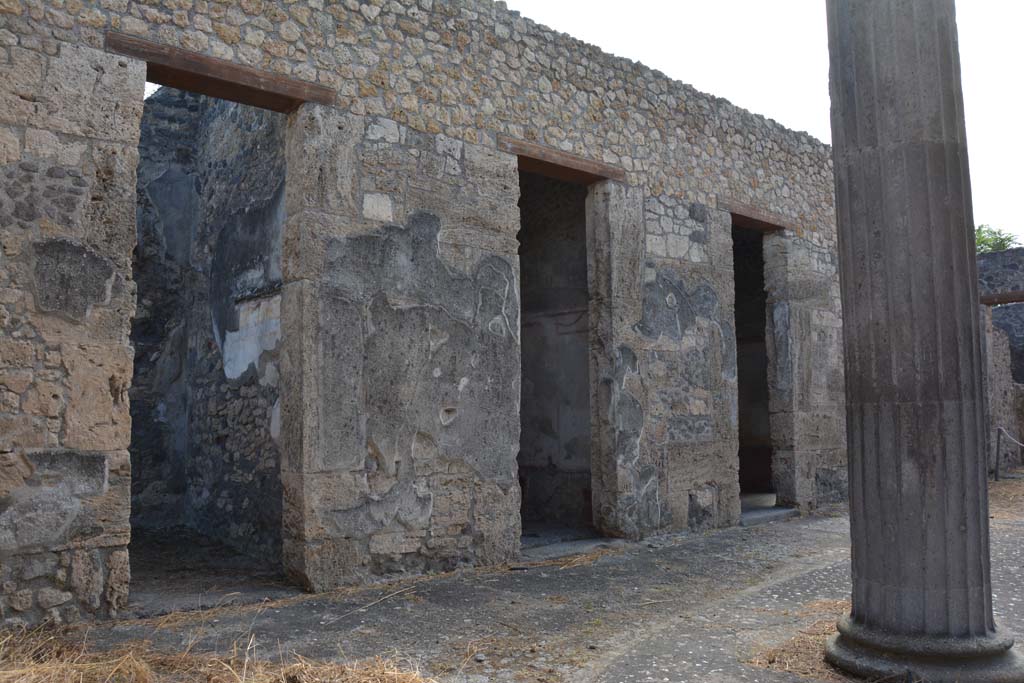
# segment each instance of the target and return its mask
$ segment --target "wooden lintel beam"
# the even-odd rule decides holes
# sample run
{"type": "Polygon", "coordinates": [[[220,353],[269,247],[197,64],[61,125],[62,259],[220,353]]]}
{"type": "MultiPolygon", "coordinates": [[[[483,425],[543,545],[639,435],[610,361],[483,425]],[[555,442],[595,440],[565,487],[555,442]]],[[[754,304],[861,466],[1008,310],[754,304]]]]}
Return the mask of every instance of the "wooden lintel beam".
{"type": "Polygon", "coordinates": [[[498,149],[518,156],[520,170],[566,181],[587,185],[607,179],[625,182],[626,175],[623,169],[598,161],[582,157],[556,149],[512,138],[499,133],[497,140],[498,149]]]}
{"type": "Polygon", "coordinates": [[[105,47],[109,51],[147,62],[147,80],[153,83],[285,113],[291,112],[304,102],[311,102],[330,105],[335,103],[336,92],[330,88],[175,47],[154,42],[111,30],[105,37],[105,47]]]}
{"type": "Polygon", "coordinates": [[[1024,291],[1018,290],[1013,291],[998,292],[980,295],[980,304],[985,305],[994,306],[1015,303],[1024,303],[1024,291]]]}
{"type": "Polygon", "coordinates": [[[719,209],[730,212],[734,226],[764,232],[770,232],[789,229],[794,231],[797,227],[792,220],[769,211],[725,197],[719,197],[717,203],[719,209]]]}

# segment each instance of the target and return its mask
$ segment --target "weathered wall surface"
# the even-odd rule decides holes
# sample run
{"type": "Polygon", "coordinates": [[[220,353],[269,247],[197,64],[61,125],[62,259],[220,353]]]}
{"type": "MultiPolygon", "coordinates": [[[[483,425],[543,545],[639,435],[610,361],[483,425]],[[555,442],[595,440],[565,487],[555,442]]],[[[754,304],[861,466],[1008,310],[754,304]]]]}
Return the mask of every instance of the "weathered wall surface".
{"type": "Polygon", "coordinates": [[[388,120],[355,116],[325,107],[306,107],[293,118],[288,147],[288,227],[284,249],[282,384],[286,567],[302,582],[315,589],[390,571],[450,568],[464,562],[494,563],[517,554],[520,530],[516,456],[519,440],[519,321],[517,171],[514,157],[443,136],[422,133],[388,120]]]}
{"type": "MultiPolygon", "coordinates": [[[[981,295],[1024,291],[1024,247],[994,252],[984,253],[977,256],[979,291],[981,295]]],[[[1024,383],[1024,304],[1017,303],[998,306],[992,309],[992,320],[995,326],[1005,332],[1009,340],[1013,378],[1016,383],[1024,383]]]]}
{"type": "Polygon", "coordinates": [[[843,361],[842,323],[835,232],[831,229],[792,235],[789,230],[773,232],[764,237],[765,275],[768,304],[767,346],[769,362],[770,414],[773,449],[773,478],[780,501],[806,508],[825,503],[845,500],[847,495],[846,424],[843,361]]]}
{"type": "Polygon", "coordinates": [[[983,305],[982,318],[985,344],[986,374],[985,380],[988,402],[988,422],[989,470],[994,471],[998,457],[1000,468],[1005,470],[1008,465],[1021,464],[1021,455],[1016,445],[1004,438],[998,441],[995,430],[1002,428],[1014,439],[1021,440],[1020,402],[1024,393],[1012,377],[1010,343],[1007,334],[993,323],[995,309],[983,305]]]}
{"type": "Polygon", "coordinates": [[[992,317],[994,325],[1004,332],[1007,336],[1010,348],[1010,360],[1013,380],[1018,383],[1024,383],[1024,303],[1015,303],[992,307],[992,317]]]}
{"type": "Polygon", "coordinates": [[[979,286],[979,291],[981,295],[1003,292],[1024,291],[1024,246],[1000,251],[978,254],[977,259],[979,286]]]}
{"type": "Polygon", "coordinates": [[[140,142],[138,245],[134,271],[141,300],[131,335],[136,348],[135,376],[131,393],[133,418],[133,525],[154,528],[187,525],[269,562],[280,556],[280,458],[271,427],[278,391],[277,349],[280,336],[280,254],[284,215],[284,117],[266,111],[164,88],[146,101],[140,142]]]}
{"type": "MultiPolygon", "coordinates": [[[[1003,428],[1015,439],[1022,439],[1022,416],[1024,409],[1024,334],[1024,302],[982,308],[986,370],[985,382],[988,402],[988,425],[989,471],[994,471],[998,456],[1002,467],[1020,463],[1021,457],[1017,447],[1004,438],[997,454],[997,429],[1003,428]]],[[[1024,247],[1001,251],[979,254],[977,260],[980,295],[1024,291],[1024,247]]]]}
{"type": "Polygon", "coordinates": [[[518,469],[522,492],[524,521],[543,522],[587,527],[593,523],[591,496],[591,432],[589,358],[589,331],[586,226],[586,187],[522,172],[520,176],[520,254],[522,305],[522,371],[521,430],[518,469]]]}
{"type": "Polygon", "coordinates": [[[36,27],[13,41],[11,14],[0,14],[0,263],[0,618],[9,623],[76,619],[80,613],[107,615],[123,607],[127,598],[130,466],[128,452],[130,429],[128,394],[133,360],[127,335],[136,300],[130,259],[135,239],[134,184],[145,65],[72,43],[43,49],[36,27]]]}
{"type": "MultiPolygon", "coordinates": [[[[136,137],[141,95],[106,87],[102,97],[82,98],[80,92],[124,68],[141,80],[143,65],[101,53],[104,31],[115,30],[338,88],[336,107],[304,106],[289,119],[282,299],[281,406],[286,566],[315,588],[397,568],[420,569],[508,559],[518,548],[519,360],[516,157],[497,151],[498,132],[622,167],[626,181],[591,186],[587,206],[593,484],[595,523],[607,533],[637,536],[660,529],[727,525],[738,518],[736,367],[729,204],[774,214],[789,227],[765,239],[770,381],[783,389],[772,394],[772,430],[781,498],[807,508],[844,490],[842,365],[831,164],[825,145],[653,72],[537,25],[494,3],[468,0],[338,4],[254,2],[139,5],[115,0],[62,4],[30,0],[1,8],[0,151],[15,166],[53,132],[55,154],[74,154],[80,144],[122,139],[104,132],[111,126],[136,137]],[[83,60],[103,60],[102,70],[60,71],[83,60]]],[[[134,195],[133,162],[121,173],[99,175],[129,202],[134,195]]],[[[131,244],[116,241],[105,254],[127,283],[131,244]]],[[[10,297],[26,297],[31,283],[18,280],[10,297]]],[[[125,331],[130,309],[111,315],[125,331]]],[[[76,229],[60,224],[54,235],[73,238],[76,229]]],[[[89,175],[77,156],[66,164],[89,175]]],[[[8,221],[4,237],[21,229],[8,221]]]]}

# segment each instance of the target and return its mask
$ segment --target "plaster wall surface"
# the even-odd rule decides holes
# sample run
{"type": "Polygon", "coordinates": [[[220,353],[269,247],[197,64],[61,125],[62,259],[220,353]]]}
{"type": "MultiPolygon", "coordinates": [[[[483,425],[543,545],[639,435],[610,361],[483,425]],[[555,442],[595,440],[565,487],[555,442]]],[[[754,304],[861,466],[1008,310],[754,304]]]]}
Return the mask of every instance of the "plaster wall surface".
{"type": "MultiPolygon", "coordinates": [[[[285,225],[281,239],[280,437],[283,563],[305,586],[322,588],[394,571],[415,571],[508,560],[518,552],[520,495],[516,465],[520,425],[519,187],[516,157],[500,149],[501,134],[618,166],[625,181],[592,184],[586,197],[594,521],[603,533],[634,537],[666,529],[723,526],[738,520],[736,356],[730,211],[743,206],[774,217],[782,229],[765,238],[769,373],[773,446],[780,498],[806,509],[843,494],[845,481],[843,381],[831,163],[826,145],[629,61],[619,59],[484,0],[331,3],[253,1],[240,4],[100,1],[69,3],[33,1],[0,5],[0,340],[5,403],[0,408],[0,453],[6,474],[0,492],[0,531],[28,522],[21,496],[41,496],[103,507],[102,519],[62,512],[89,533],[23,534],[3,546],[4,618],[39,618],[43,587],[68,592],[66,615],[115,610],[127,586],[129,337],[135,286],[131,271],[137,155],[145,64],[103,51],[104,34],[114,30],[337,89],[334,106],[305,104],[286,123],[285,225]],[[62,579],[61,566],[87,556],[101,590],[62,579]],[[106,479],[86,487],[75,464],[99,452],[106,479]],[[59,384],[52,408],[33,408],[41,381],[59,384]],[[49,273],[71,273],[84,285],[73,289],[48,286],[49,273]],[[32,458],[56,448],[54,476],[32,458]],[[36,553],[53,560],[36,571],[22,568],[36,553]]],[[[259,324],[245,339],[265,339],[259,324]]]]}

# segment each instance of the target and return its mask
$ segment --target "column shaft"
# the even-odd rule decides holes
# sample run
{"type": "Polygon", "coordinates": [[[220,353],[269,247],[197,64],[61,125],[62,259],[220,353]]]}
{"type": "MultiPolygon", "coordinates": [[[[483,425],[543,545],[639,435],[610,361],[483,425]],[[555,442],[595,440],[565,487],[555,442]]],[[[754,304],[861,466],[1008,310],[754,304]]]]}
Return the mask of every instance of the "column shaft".
{"type": "Polygon", "coordinates": [[[996,631],[991,605],[981,349],[971,200],[953,0],[828,0],[833,139],[846,363],[853,580],[852,611],[828,651],[832,662],[863,675],[889,675],[910,669],[929,680],[954,680],[967,672],[959,658],[969,657],[971,668],[992,656],[1003,680],[1020,680],[1022,670],[1009,649],[1013,642],[996,631]]]}

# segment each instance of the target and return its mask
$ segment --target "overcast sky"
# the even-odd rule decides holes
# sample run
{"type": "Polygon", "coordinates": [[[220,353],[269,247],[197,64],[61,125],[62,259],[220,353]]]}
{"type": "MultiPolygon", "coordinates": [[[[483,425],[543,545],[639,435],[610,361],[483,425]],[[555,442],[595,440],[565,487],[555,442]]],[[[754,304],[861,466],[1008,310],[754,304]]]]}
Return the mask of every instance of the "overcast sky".
{"type": "MultiPolygon", "coordinates": [[[[506,0],[509,7],[540,23],[596,45],[610,53],[637,60],[676,79],[829,142],[830,138],[827,37],[824,0],[575,0],[506,0]]],[[[960,0],[957,4],[964,95],[976,224],[986,223],[1014,233],[1024,245],[1024,221],[1015,208],[1024,192],[1024,143],[1024,96],[1024,58],[1021,53],[1024,2],[1017,0],[960,0]]]]}

